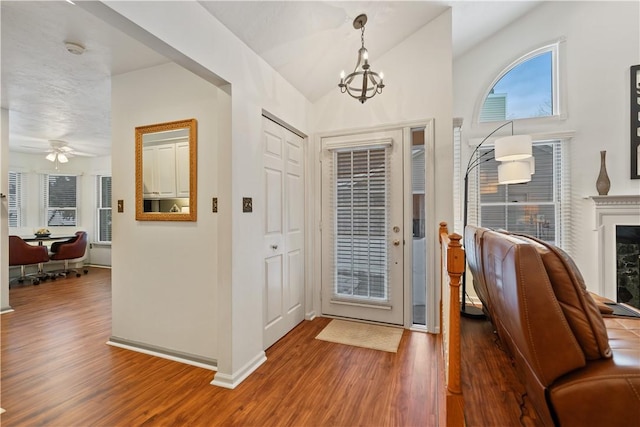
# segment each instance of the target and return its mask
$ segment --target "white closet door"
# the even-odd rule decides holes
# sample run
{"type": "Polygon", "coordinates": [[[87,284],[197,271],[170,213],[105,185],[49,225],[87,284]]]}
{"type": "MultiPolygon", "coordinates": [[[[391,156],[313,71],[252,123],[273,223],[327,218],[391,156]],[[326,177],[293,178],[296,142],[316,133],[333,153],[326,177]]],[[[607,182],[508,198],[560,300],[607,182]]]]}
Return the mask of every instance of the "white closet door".
{"type": "Polygon", "coordinates": [[[265,199],[264,238],[264,266],[265,270],[264,307],[264,348],[266,349],[286,334],[304,319],[304,182],[303,139],[267,118],[263,118],[263,144],[265,199]]]}

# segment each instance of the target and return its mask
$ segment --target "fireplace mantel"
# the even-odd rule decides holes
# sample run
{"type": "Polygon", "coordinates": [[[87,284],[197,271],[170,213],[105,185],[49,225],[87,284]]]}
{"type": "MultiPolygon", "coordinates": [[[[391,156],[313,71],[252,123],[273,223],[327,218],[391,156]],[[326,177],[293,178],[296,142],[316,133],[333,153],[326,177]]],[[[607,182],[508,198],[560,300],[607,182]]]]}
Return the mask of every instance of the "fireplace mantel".
{"type": "Polygon", "coordinates": [[[620,225],[635,226],[640,226],[640,195],[608,195],[606,196],[594,196],[588,197],[594,201],[595,207],[596,232],[598,233],[598,252],[599,280],[598,293],[613,300],[617,300],[617,278],[616,255],[616,226],[620,225]]]}
{"type": "Polygon", "coordinates": [[[635,206],[640,208],[640,195],[608,195],[604,196],[589,196],[595,202],[596,208],[600,207],[613,206],[635,206]]]}

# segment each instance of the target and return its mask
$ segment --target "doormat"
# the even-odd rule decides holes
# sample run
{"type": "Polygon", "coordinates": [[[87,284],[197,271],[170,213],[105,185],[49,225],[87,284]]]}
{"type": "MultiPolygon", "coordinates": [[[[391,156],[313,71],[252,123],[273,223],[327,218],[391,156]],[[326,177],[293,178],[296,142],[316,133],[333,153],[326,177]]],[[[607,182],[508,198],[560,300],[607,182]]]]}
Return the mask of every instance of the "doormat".
{"type": "Polygon", "coordinates": [[[368,324],[334,319],[316,336],[316,339],[337,343],[389,352],[396,353],[403,333],[403,329],[391,327],[368,324]]]}

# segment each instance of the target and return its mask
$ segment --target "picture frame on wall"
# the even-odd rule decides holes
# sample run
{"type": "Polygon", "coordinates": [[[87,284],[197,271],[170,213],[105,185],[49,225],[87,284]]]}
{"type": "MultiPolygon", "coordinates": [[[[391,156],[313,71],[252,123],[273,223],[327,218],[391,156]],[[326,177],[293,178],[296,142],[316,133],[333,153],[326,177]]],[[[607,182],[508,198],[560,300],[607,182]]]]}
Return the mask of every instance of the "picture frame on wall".
{"type": "Polygon", "coordinates": [[[631,179],[640,179],[640,65],[630,66],[630,151],[631,167],[630,174],[631,179]]]}

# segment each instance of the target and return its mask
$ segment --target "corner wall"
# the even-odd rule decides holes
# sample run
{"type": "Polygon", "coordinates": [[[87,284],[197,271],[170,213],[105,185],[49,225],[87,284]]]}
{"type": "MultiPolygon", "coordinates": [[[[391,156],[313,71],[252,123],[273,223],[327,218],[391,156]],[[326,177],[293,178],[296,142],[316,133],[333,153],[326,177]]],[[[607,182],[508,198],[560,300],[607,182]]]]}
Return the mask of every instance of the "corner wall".
{"type": "Polygon", "coordinates": [[[118,199],[124,200],[124,213],[113,212],[112,299],[112,338],[176,352],[211,361],[217,357],[218,350],[216,309],[217,305],[217,216],[210,213],[210,195],[218,193],[217,162],[220,143],[218,133],[219,99],[228,96],[215,86],[177,65],[171,63],[112,77],[112,155],[113,159],[112,192],[115,206],[118,199]],[[136,221],[135,216],[135,127],[191,118],[197,119],[198,187],[198,222],[136,221]]]}
{"type": "MultiPolygon", "coordinates": [[[[218,101],[230,106],[231,113],[227,116],[230,132],[221,131],[217,158],[199,154],[199,173],[208,169],[213,172],[218,161],[217,188],[207,187],[206,178],[199,180],[198,222],[187,225],[163,224],[161,229],[185,232],[186,241],[206,250],[210,254],[215,249],[218,259],[193,257],[191,249],[183,248],[167,263],[155,262],[156,251],[142,251],[136,233],[130,234],[132,223],[114,218],[114,261],[113,276],[114,300],[127,301],[126,307],[114,307],[114,334],[131,327],[140,328],[138,333],[147,332],[148,322],[138,319],[140,310],[163,320],[152,328],[153,344],[162,346],[169,344],[162,328],[170,328],[172,339],[179,340],[181,350],[216,358],[218,365],[215,383],[232,389],[264,361],[263,332],[263,299],[264,273],[262,248],[263,236],[264,190],[262,184],[262,110],[266,111],[307,134],[310,103],[298,92],[197,2],[161,2],[130,2],[110,1],[101,3],[119,18],[121,28],[130,27],[144,31],[148,37],[165,44],[179,53],[177,63],[185,62],[210,73],[229,83],[224,93],[231,95],[218,101]],[[177,280],[177,268],[194,280],[206,281],[214,275],[216,303],[196,313],[173,312],[174,307],[188,308],[192,300],[176,293],[176,283],[188,283],[192,281],[177,280]],[[147,281],[154,282],[154,306],[149,304],[142,294],[131,289],[147,281]],[[211,196],[220,196],[217,224],[211,223],[211,196]],[[254,213],[242,213],[242,197],[253,197],[254,213]],[[217,344],[209,341],[205,347],[193,333],[194,328],[205,334],[204,340],[214,336],[217,344]],[[185,336],[177,336],[180,329],[185,336]]],[[[114,156],[114,199],[132,200],[133,168],[133,151],[127,151],[114,133],[114,144],[121,146],[122,153],[114,156]]],[[[170,247],[174,239],[167,239],[165,235],[146,231],[143,243],[153,248],[170,247]]],[[[156,228],[153,224],[138,224],[139,229],[156,228]]]]}
{"type": "Polygon", "coordinates": [[[474,109],[479,99],[497,74],[512,61],[536,48],[562,38],[566,39],[562,61],[565,72],[562,84],[566,89],[566,117],[548,125],[515,124],[517,133],[534,133],[576,131],[570,143],[571,211],[570,252],[583,275],[590,290],[597,291],[598,263],[594,204],[585,197],[597,194],[595,183],[599,170],[599,150],[606,150],[611,187],[609,195],[640,194],[640,180],[629,179],[629,96],[629,66],[640,63],[640,4],[636,2],[582,2],[545,2],[520,19],[454,61],[454,116],[464,118],[462,159],[467,159],[471,152],[467,144],[468,138],[481,138],[491,131],[472,122],[474,109]]]}

